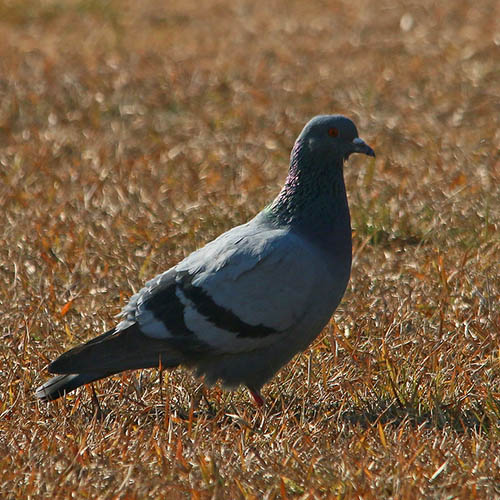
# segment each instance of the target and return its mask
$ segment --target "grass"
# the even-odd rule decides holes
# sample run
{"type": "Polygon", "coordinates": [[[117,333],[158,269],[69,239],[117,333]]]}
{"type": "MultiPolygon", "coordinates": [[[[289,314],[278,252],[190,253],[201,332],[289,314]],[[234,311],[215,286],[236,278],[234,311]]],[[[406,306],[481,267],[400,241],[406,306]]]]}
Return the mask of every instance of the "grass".
{"type": "Polygon", "coordinates": [[[0,304],[2,319],[0,386],[0,497],[5,498],[100,498],[104,499],[181,498],[340,498],[500,498],[500,324],[499,304],[500,126],[497,2],[388,2],[247,2],[15,1],[0,1],[0,304]],[[297,357],[263,390],[270,405],[259,413],[243,391],[200,390],[200,382],[184,369],[165,374],[161,385],[156,370],[128,373],[95,384],[102,413],[97,416],[89,388],[48,406],[34,400],[33,389],[48,377],[43,368],[62,351],[109,328],[130,294],[145,281],[228,228],[251,217],[276,194],[286,174],[289,151],[303,124],[313,115],[331,112],[347,113],[377,152],[377,159],[353,158],[345,169],[354,230],[354,266],[348,292],[330,324],[305,354],[297,357]]]}

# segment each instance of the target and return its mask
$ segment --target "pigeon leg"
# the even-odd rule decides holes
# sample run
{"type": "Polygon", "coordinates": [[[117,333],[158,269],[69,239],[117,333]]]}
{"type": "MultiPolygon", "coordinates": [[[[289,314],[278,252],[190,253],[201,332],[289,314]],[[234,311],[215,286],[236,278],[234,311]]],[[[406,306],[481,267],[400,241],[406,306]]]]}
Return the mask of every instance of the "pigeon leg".
{"type": "Polygon", "coordinates": [[[263,397],[259,391],[251,387],[248,387],[249,392],[253,398],[256,405],[259,409],[265,405],[265,401],[263,397]]]}
{"type": "Polygon", "coordinates": [[[104,416],[100,406],[98,398],[95,391],[94,385],[91,383],[90,385],[91,389],[92,401],[94,405],[95,409],[95,413],[97,420],[103,420],[103,416],[104,416]]]}

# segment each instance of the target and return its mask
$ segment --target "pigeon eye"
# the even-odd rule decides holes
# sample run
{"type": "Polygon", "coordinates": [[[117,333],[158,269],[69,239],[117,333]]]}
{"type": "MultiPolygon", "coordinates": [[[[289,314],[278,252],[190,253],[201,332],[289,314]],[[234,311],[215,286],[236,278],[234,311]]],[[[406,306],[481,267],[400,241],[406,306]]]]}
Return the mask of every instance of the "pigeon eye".
{"type": "Polygon", "coordinates": [[[336,128],[331,128],[328,130],[328,134],[332,137],[338,137],[339,133],[338,129],[336,128]]]}

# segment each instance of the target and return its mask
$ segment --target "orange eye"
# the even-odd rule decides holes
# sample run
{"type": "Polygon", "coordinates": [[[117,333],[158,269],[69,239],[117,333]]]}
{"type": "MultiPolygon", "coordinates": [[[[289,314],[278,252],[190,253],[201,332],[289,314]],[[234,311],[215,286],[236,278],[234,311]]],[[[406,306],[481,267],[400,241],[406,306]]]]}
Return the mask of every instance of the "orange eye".
{"type": "Polygon", "coordinates": [[[332,137],[338,137],[339,133],[338,129],[336,128],[331,128],[328,130],[328,134],[332,137]]]}

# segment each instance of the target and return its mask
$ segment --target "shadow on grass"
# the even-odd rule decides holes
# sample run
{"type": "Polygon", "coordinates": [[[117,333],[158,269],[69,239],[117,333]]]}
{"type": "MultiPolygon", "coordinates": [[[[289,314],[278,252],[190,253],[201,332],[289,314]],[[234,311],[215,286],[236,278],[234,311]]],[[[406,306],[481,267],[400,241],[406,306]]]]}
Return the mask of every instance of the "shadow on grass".
{"type": "MultiPolygon", "coordinates": [[[[395,400],[381,400],[349,408],[338,408],[334,405],[325,406],[320,403],[316,405],[309,407],[307,412],[301,417],[313,422],[321,418],[321,414],[329,414],[332,419],[332,413],[339,412],[334,418],[338,422],[342,422],[352,425],[367,428],[379,424],[398,427],[405,422],[410,425],[442,429],[448,427],[460,433],[466,433],[470,432],[485,433],[494,432],[500,435],[500,401],[490,396],[487,400],[468,404],[466,408],[461,404],[434,402],[434,407],[425,409],[409,404],[400,404],[395,400]]],[[[296,413],[297,418],[300,413],[296,413]]]]}

